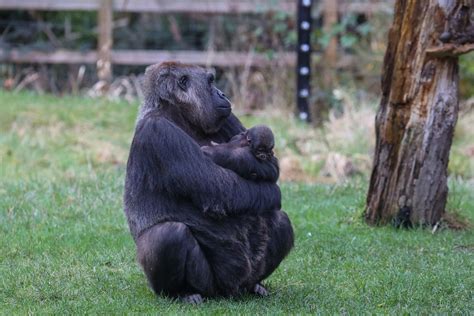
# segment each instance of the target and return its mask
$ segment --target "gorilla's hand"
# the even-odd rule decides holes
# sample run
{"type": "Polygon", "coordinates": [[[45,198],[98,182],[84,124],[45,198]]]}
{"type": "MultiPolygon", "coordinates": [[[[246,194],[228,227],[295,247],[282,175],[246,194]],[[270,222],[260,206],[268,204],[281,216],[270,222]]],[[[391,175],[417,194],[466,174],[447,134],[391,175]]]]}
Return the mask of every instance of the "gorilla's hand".
{"type": "Polygon", "coordinates": [[[257,179],[263,179],[270,182],[276,183],[279,177],[279,166],[278,159],[274,156],[269,157],[265,160],[261,160],[254,156],[255,172],[257,175],[257,179]]]}

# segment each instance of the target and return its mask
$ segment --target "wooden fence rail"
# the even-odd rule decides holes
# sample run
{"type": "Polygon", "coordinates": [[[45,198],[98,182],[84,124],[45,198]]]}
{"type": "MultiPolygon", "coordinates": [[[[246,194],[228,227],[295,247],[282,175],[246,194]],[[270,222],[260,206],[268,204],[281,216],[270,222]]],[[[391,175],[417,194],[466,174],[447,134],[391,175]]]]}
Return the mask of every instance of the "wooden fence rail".
{"type": "MultiPolygon", "coordinates": [[[[295,10],[296,0],[259,1],[255,0],[159,0],[113,0],[113,10],[117,12],[139,12],[160,13],[164,14],[171,13],[194,13],[217,14],[260,13],[268,11],[279,11],[292,12],[295,10]]],[[[0,10],[34,10],[57,11],[97,11],[100,7],[100,0],[0,0],[0,10]]],[[[382,0],[366,2],[345,0],[340,2],[338,9],[340,13],[363,13],[384,12],[391,13],[393,9],[393,4],[394,0],[382,0]]]]}
{"type": "MultiPolygon", "coordinates": [[[[143,12],[167,14],[168,13],[195,13],[218,14],[255,13],[259,13],[269,11],[293,11],[295,7],[295,2],[290,0],[268,1],[260,1],[260,2],[245,0],[187,0],[113,0],[112,3],[113,10],[117,12],[143,12]]],[[[23,9],[28,10],[67,11],[96,11],[100,8],[102,0],[0,0],[0,9],[17,10],[23,9]]]]}
{"type": "MultiPolygon", "coordinates": [[[[222,67],[230,67],[246,65],[255,66],[267,66],[272,64],[276,64],[284,66],[291,66],[295,64],[296,54],[291,52],[277,53],[273,55],[271,59],[264,54],[238,52],[230,51],[176,51],[154,50],[111,50],[111,60],[112,64],[121,65],[148,65],[163,60],[182,60],[190,63],[202,65],[212,65],[222,67]]],[[[88,64],[96,63],[98,59],[98,51],[88,51],[82,52],[62,49],[48,52],[14,49],[10,50],[0,50],[0,62],[25,63],[69,64],[79,64],[83,63],[88,64]]],[[[317,54],[314,58],[318,58],[317,54]]]]}
{"type": "Polygon", "coordinates": [[[248,65],[255,66],[266,66],[276,60],[279,65],[295,65],[295,54],[290,52],[274,54],[271,61],[266,54],[240,52],[188,51],[145,50],[112,50],[113,12],[150,12],[163,14],[174,13],[229,14],[260,13],[271,11],[294,11],[296,7],[294,1],[285,0],[275,1],[262,1],[258,4],[254,1],[244,0],[237,1],[231,0],[206,0],[200,1],[178,0],[55,0],[0,0],[0,10],[37,10],[60,11],[77,10],[98,12],[98,44],[97,51],[89,51],[83,52],[67,50],[43,51],[25,51],[17,49],[7,50],[0,50],[0,62],[27,63],[50,63],[54,64],[63,63],[67,64],[96,63],[98,77],[103,80],[109,81],[112,76],[111,68],[112,64],[123,65],[147,65],[166,60],[177,60],[195,64],[227,67],[248,65]]]}
{"type": "MultiPolygon", "coordinates": [[[[240,14],[249,13],[258,14],[270,11],[279,11],[292,12],[296,10],[296,0],[290,0],[198,0],[50,0],[0,0],[0,10],[35,10],[58,11],[98,11],[98,46],[97,51],[88,51],[82,52],[62,49],[51,51],[36,51],[16,49],[0,49],[0,62],[24,63],[79,64],[84,63],[89,64],[96,63],[99,79],[110,80],[112,65],[147,65],[166,60],[177,60],[202,65],[228,67],[248,65],[252,66],[283,65],[293,66],[296,62],[296,54],[292,52],[282,52],[273,54],[272,58],[265,54],[243,52],[191,51],[141,50],[113,50],[112,36],[113,24],[113,12],[142,12],[166,14],[171,13],[230,14],[240,14]]],[[[390,9],[392,0],[355,3],[347,0],[339,0],[338,10],[346,12],[364,12],[385,11],[390,9]]],[[[339,56],[336,66],[347,65],[352,59],[348,56],[339,56]]],[[[313,54],[313,58],[319,58],[318,54],[313,54]]]]}

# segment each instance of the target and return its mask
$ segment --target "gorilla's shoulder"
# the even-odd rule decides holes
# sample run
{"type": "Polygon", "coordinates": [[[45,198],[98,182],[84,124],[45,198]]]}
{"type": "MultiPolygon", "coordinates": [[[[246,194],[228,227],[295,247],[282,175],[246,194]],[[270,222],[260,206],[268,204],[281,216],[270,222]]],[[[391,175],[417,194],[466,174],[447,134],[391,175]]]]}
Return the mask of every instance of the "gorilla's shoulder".
{"type": "Polygon", "coordinates": [[[172,124],[169,120],[158,113],[150,113],[141,118],[137,124],[137,129],[140,129],[148,127],[158,127],[162,125],[172,124]]]}
{"type": "Polygon", "coordinates": [[[134,139],[137,144],[146,147],[151,147],[155,150],[159,148],[163,150],[166,148],[175,150],[177,146],[195,146],[190,144],[195,142],[192,138],[176,124],[171,120],[158,114],[151,114],[142,118],[137,124],[134,139]]]}
{"type": "Polygon", "coordinates": [[[164,117],[158,114],[149,114],[142,118],[138,123],[136,127],[136,134],[144,134],[146,135],[152,133],[154,137],[158,136],[162,134],[172,133],[174,131],[180,130],[176,124],[164,117]]]}

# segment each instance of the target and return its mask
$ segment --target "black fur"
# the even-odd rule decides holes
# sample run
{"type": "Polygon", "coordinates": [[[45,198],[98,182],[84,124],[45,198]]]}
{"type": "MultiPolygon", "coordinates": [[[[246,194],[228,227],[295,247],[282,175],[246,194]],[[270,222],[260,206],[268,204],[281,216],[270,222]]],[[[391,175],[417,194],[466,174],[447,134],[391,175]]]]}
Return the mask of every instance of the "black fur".
{"type": "MultiPolygon", "coordinates": [[[[275,183],[250,181],[239,176],[233,171],[220,167],[203,154],[200,147],[215,142],[225,142],[245,130],[238,119],[230,112],[230,102],[212,83],[212,77],[201,68],[173,63],[165,63],[149,67],[145,75],[145,101],[140,111],[128,161],[125,185],[124,206],[131,233],[137,245],[137,257],[144,270],[150,285],[155,292],[175,296],[199,294],[205,297],[222,296],[233,296],[256,288],[256,284],[270,275],[293,247],[293,231],[287,215],[281,209],[281,197],[279,188],[275,183]]],[[[255,163],[261,163],[263,168],[275,168],[275,161],[260,162],[253,156],[248,156],[255,163]]]]}
{"type": "Polygon", "coordinates": [[[278,159],[273,155],[274,139],[273,132],[266,126],[262,125],[258,125],[233,137],[229,142],[220,144],[214,144],[210,146],[204,146],[201,148],[205,154],[221,167],[232,170],[242,177],[250,180],[276,182],[279,176],[278,159]],[[256,159],[252,159],[252,154],[256,159]]]}
{"type": "Polygon", "coordinates": [[[396,228],[412,228],[413,226],[410,220],[411,210],[412,209],[408,206],[404,206],[399,209],[399,210],[396,217],[395,216],[391,224],[396,228]]]}
{"type": "Polygon", "coordinates": [[[274,136],[270,128],[265,125],[258,125],[251,128],[247,131],[247,140],[249,144],[251,150],[254,155],[261,160],[266,160],[273,156],[274,140],[274,136]]]}

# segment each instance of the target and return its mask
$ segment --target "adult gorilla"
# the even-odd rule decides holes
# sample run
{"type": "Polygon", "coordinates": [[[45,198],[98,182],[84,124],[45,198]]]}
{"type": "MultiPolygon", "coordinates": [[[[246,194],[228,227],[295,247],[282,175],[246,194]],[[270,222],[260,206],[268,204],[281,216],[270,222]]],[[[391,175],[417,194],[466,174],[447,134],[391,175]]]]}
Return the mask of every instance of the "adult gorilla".
{"type": "MultiPolygon", "coordinates": [[[[281,197],[279,188],[275,183],[250,181],[240,177],[232,171],[218,166],[202,153],[200,146],[226,142],[233,136],[245,130],[241,123],[231,112],[230,102],[213,84],[214,76],[199,67],[170,62],[148,67],[145,75],[145,99],[139,113],[134,136],[129,155],[125,185],[124,206],[130,229],[137,247],[137,257],[155,293],[181,297],[187,302],[200,303],[204,297],[225,296],[234,296],[247,291],[263,295],[267,293],[260,282],[274,271],[293,246],[293,231],[287,215],[281,209],[281,197]]],[[[278,172],[278,166],[270,162],[263,162],[253,158],[245,162],[265,173],[278,172]]]]}

